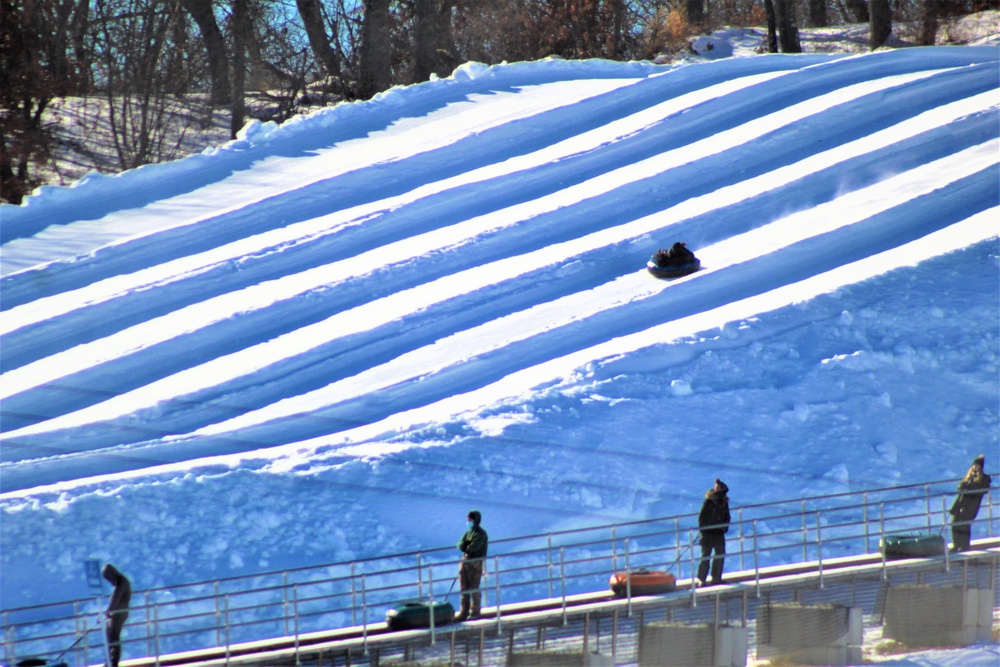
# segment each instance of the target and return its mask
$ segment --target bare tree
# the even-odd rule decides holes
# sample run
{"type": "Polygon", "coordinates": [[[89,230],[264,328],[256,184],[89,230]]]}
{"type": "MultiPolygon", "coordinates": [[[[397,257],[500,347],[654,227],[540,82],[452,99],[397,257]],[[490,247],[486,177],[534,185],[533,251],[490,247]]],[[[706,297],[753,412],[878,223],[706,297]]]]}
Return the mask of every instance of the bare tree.
{"type": "Polygon", "coordinates": [[[801,47],[795,14],[795,6],[792,0],[774,0],[774,7],[778,29],[780,50],[785,53],[797,53],[801,52],[801,47]]]}
{"type": "Polygon", "coordinates": [[[359,72],[357,88],[357,96],[362,99],[367,99],[391,86],[391,27],[390,0],[364,0],[364,15],[361,33],[359,60],[359,72]]]}
{"type": "Polygon", "coordinates": [[[43,123],[43,113],[53,99],[84,90],[88,77],[83,74],[89,67],[89,62],[79,60],[77,56],[89,54],[85,41],[79,34],[79,6],[68,0],[0,0],[0,199],[16,204],[38,184],[32,173],[31,165],[43,161],[50,150],[51,134],[43,123]]]}
{"type": "Polygon", "coordinates": [[[869,45],[872,51],[883,46],[888,39],[892,31],[891,16],[891,9],[888,0],[870,0],[870,18],[869,45]]]}
{"type": "Polygon", "coordinates": [[[458,64],[452,37],[451,24],[455,0],[415,0],[414,4],[415,32],[413,78],[414,82],[426,81],[433,74],[444,76],[450,73],[458,64]]]}
{"type": "Polygon", "coordinates": [[[687,19],[690,24],[694,26],[700,26],[704,24],[705,20],[705,4],[704,0],[685,0],[685,4],[684,4],[687,15],[687,19]]]}
{"type": "Polygon", "coordinates": [[[120,169],[124,170],[175,157],[188,125],[185,112],[173,103],[174,96],[188,92],[181,88],[176,71],[169,73],[171,38],[176,38],[176,28],[183,17],[180,5],[159,0],[105,0],[96,4],[95,8],[99,29],[100,65],[97,80],[103,88],[108,104],[108,119],[120,169]]]}
{"type": "Polygon", "coordinates": [[[213,103],[222,106],[229,104],[232,92],[229,76],[229,59],[224,36],[217,22],[213,8],[212,0],[180,0],[184,8],[195,22],[198,27],[207,56],[211,80],[211,98],[213,103]]]}
{"type": "Polygon", "coordinates": [[[808,0],[808,27],[824,27],[828,25],[827,14],[827,4],[826,0],[808,0]]]}
{"type": "Polygon", "coordinates": [[[245,107],[246,53],[247,45],[251,38],[250,29],[251,25],[248,6],[249,0],[233,0],[232,57],[233,74],[232,79],[232,108],[230,130],[231,138],[235,139],[245,122],[245,107]]]}
{"type": "Polygon", "coordinates": [[[925,46],[933,45],[936,43],[939,24],[940,4],[939,0],[923,0],[921,7],[921,26],[919,40],[920,45],[925,46]]]}
{"type": "Polygon", "coordinates": [[[326,75],[337,81],[341,81],[343,74],[340,56],[337,51],[332,45],[326,30],[326,23],[323,16],[323,7],[320,0],[295,0],[311,48],[316,60],[322,67],[326,75]]]}
{"type": "Polygon", "coordinates": [[[767,41],[769,53],[779,53],[779,45],[777,35],[777,18],[773,0],[764,0],[767,28],[767,41]]]}

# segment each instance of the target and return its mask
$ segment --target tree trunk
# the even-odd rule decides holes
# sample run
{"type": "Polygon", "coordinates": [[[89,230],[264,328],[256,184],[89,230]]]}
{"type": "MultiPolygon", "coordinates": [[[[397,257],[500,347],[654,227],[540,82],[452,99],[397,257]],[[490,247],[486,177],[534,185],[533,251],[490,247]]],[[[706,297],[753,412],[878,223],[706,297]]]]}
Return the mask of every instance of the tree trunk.
{"type": "Polygon", "coordinates": [[[322,66],[326,75],[339,81],[342,77],[341,67],[337,52],[331,47],[322,13],[322,6],[320,0],[296,0],[296,4],[308,38],[311,49],[316,59],[322,66]]]}
{"type": "Polygon", "coordinates": [[[181,0],[184,8],[189,14],[199,28],[206,51],[212,83],[212,103],[221,106],[228,105],[231,99],[231,88],[228,70],[228,56],[224,38],[213,13],[211,0],[181,0]]]}
{"type": "Polygon", "coordinates": [[[388,89],[391,83],[391,48],[390,31],[391,25],[390,0],[364,0],[364,16],[361,33],[361,41],[359,59],[359,77],[357,94],[360,99],[369,99],[377,93],[388,89]]]}
{"type": "Polygon", "coordinates": [[[870,5],[870,49],[874,50],[884,45],[890,35],[892,30],[891,19],[891,11],[888,0],[871,0],[870,5]]]}
{"type": "Polygon", "coordinates": [[[414,60],[413,83],[427,81],[435,70],[435,55],[439,44],[438,27],[438,0],[415,0],[415,23],[414,60]]]}
{"type": "Polygon", "coordinates": [[[231,119],[231,139],[236,139],[245,122],[245,85],[246,63],[246,45],[249,39],[249,9],[247,5],[249,0],[234,0],[233,7],[233,50],[232,108],[231,119]]]}
{"type": "Polygon", "coordinates": [[[938,20],[940,4],[938,0],[924,0],[922,7],[921,28],[919,42],[921,46],[933,46],[936,42],[938,27],[938,20]]]}
{"type": "Polygon", "coordinates": [[[870,20],[870,16],[868,4],[865,0],[845,0],[849,12],[850,12],[852,20],[857,23],[866,23],[870,20]]]}
{"type": "Polygon", "coordinates": [[[797,23],[795,15],[795,4],[790,0],[775,0],[774,5],[778,27],[780,47],[781,52],[786,53],[801,53],[801,47],[797,27],[797,23]]]}
{"type": "Polygon", "coordinates": [[[625,14],[625,0],[612,0],[613,3],[612,8],[613,13],[612,26],[612,42],[609,49],[608,57],[612,59],[616,60],[621,56],[622,48],[622,37],[625,14]]]}
{"type": "Polygon", "coordinates": [[[778,53],[779,50],[777,36],[777,27],[776,15],[774,5],[772,0],[764,0],[765,11],[767,26],[767,40],[769,53],[778,53]]]}
{"type": "Polygon", "coordinates": [[[809,27],[825,27],[828,25],[827,14],[827,5],[826,0],[809,0],[808,6],[809,12],[809,27]]]}
{"type": "Polygon", "coordinates": [[[705,9],[704,0],[685,0],[685,8],[687,15],[687,21],[692,26],[700,26],[704,23],[705,17],[705,9]]]}

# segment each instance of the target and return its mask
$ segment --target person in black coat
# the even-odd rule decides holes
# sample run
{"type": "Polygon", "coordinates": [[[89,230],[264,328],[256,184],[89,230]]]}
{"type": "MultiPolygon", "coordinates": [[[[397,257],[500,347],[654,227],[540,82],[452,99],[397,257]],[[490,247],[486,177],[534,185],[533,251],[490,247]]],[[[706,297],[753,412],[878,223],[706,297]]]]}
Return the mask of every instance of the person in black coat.
{"type": "Polygon", "coordinates": [[[128,616],[131,594],[131,586],[129,580],[111,564],[106,564],[101,575],[114,587],[107,607],[106,634],[111,667],[118,667],[121,654],[121,645],[120,641],[122,629],[128,616]]]}
{"type": "Polygon", "coordinates": [[[706,492],[698,520],[700,533],[700,541],[702,553],[698,568],[697,578],[700,585],[705,585],[711,562],[711,585],[718,585],[723,583],[722,577],[724,564],[725,546],[725,533],[729,530],[730,516],[728,498],[728,485],[716,478],[714,487],[706,492]]]}
{"type": "Polygon", "coordinates": [[[957,488],[958,494],[950,510],[952,517],[952,532],[953,542],[951,552],[957,552],[969,549],[971,542],[971,524],[976,518],[982,501],[991,483],[991,477],[984,471],[985,459],[984,455],[979,455],[973,462],[967,473],[957,488]]]}
{"type": "Polygon", "coordinates": [[[459,575],[461,594],[461,607],[459,612],[456,616],[456,621],[463,621],[470,617],[476,618],[480,615],[481,607],[481,598],[480,583],[484,570],[484,561],[487,555],[488,541],[488,534],[481,526],[481,512],[472,509],[467,516],[467,530],[463,535],[458,544],[458,548],[463,554],[459,569],[459,575]]]}

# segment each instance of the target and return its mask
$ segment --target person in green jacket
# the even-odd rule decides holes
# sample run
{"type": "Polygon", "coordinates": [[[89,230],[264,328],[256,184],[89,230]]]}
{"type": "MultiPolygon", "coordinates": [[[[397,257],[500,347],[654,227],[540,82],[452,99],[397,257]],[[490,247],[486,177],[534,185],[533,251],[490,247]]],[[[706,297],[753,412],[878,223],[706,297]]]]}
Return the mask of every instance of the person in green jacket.
{"type": "Polygon", "coordinates": [[[481,512],[472,509],[467,516],[467,529],[459,541],[457,547],[462,553],[459,571],[459,577],[461,593],[461,608],[455,620],[460,621],[479,617],[481,609],[481,598],[480,583],[484,570],[485,559],[487,555],[488,539],[487,533],[481,526],[481,512]]]}

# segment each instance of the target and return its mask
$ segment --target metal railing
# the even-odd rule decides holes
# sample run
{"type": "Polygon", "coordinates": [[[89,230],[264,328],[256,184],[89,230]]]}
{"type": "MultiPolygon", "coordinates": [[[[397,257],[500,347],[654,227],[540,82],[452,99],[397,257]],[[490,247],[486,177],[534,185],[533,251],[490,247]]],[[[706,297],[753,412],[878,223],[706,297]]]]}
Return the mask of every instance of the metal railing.
{"type": "MultiPolygon", "coordinates": [[[[220,647],[269,638],[290,637],[296,642],[305,634],[357,626],[364,633],[384,621],[386,610],[404,600],[442,599],[451,593],[459,563],[452,547],[138,591],[134,592],[122,642],[124,657],[133,658],[220,647]]],[[[877,553],[882,536],[906,532],[943,532],[946,543],[950,532],[949,508],[958,479],[735,507],[727,540],[727,570],[752,570],[759,579],[762,568],[818,560],[822,579],[823,563],[839,557],[877,553]]],[[[569,596],[608,590],[609,575],[618,570],[667,569],[680,579],[693,577],[700,557],[696,514],[674,516],[491,541],[482,588],[484,607],[501,625],[505,608],[520,602],[547,599],[565,609],[569,596]]],[[[79,665],[104,661],[101,622],[102,600],[94,599],[6,610],[2,612],[3,660],[9,666],[28,655],[54,659],[72,645],[72,656],[79,665]]],[[[1000,536],[1000,525],[989,493],[973,526],[974,537],[1000,536]]]]}

